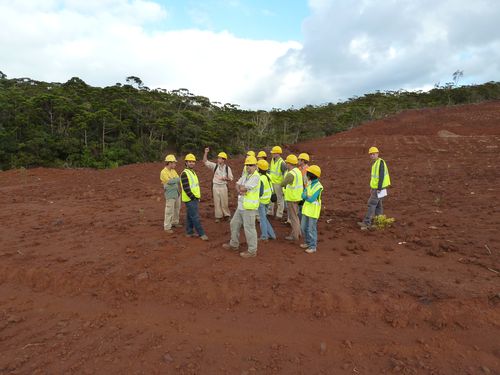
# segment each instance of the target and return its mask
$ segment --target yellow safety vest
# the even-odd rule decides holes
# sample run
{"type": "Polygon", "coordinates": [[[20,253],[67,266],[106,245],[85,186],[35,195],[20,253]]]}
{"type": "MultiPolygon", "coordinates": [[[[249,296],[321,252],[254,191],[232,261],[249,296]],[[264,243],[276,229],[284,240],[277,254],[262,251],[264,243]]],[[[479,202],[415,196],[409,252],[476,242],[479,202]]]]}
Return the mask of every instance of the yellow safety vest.
{"type": "Polygon", "coordinates": [[[260,177],[261,184],[263,185],[263,193],[261,197],[260,195],[260,203],[265,205],[270,203],[271,197],[273,190],[270,181],[269,176],[266,174],[261,174],[260,177]]]}
{"type": "Polygon", "coordinates": [[[285,201],[298,202],[302,200],[302,193],[304,188],[303,185],[303,180],[301,171],[297,167],[288,172],[289,173],[293,174],[294,178],[292,184],[288,184],[285,191],[284,196],[285,201]]]}
{"type": "Polygon", "coordinates": [[[323,188],[322,184],[318,181],[312,188],[310,183],[306,188],[306,193],[309,197],[313,195],[318,191],[321,190],[318,197],[317,201],[311,202],[305,201],[302,210],[302,214],[311,218],[318,219],[320,215],[322,202],[321,197],[323,188]]]}
{"type": "Polygon", "coordinates": [[[389,173],[386,162],[383,159],[379,158],[372,164],[370,185],[371,189],[378,189],[379,181],[379,177],[380,163],[383,162],[384,164],[384,179],[382,183],[382,189],[388,187],[391,183],[389,173]]]}
{"type": "MultiPolygon", "coordinates": [[[[252,189],[246,192],[244,196],[243,197],[243,208],[246,210],[257,210],[259,206],[259,194],[261,181],[259,177],[259,181],[256,186],[252,189]]],[[[252,175],[247,178],[250,178],[256,175],[258,176],[258,174],[257,169],[252,175]]]]}
{"type": "MultiPolygon", "coordinates": [[[[190,169],[184,169],[183,173],[185,172],[188,178],[189,182],[189,186],[192,193],[195,197],[199,199],[201,195],[198,177],[197,176],[195,172],[190,169]]],[[[182,188],[182,202],[187,202],[191,201],[190,197],[185,193],[184,188],[182,188]]]]}
{"type": "Polygon", "coordinates": [[[276,161],[276,163],[274,157],[271,161],[269,171],[270,178],[273,184],[280,184],[283,180],[283,175],[281,169],[282,163],[284,162],[282,158],[281,157],[276,161]]]}

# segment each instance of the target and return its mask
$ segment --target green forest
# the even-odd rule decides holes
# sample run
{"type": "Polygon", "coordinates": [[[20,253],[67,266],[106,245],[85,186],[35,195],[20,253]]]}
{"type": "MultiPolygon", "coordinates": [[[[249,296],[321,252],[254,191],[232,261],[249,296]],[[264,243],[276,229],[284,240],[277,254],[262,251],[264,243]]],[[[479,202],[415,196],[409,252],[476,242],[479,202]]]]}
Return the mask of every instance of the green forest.
{"type": "Polygon", "coordinates": [[[9,78],[0,71],[0,170],[37,166],[110,168],[132,163],[162,160],[167,151],[179,154],[193,152],[199,155],[206,146],[235,155],[251,148],[256,149],[277,144],[288,144],[303,140],[331,135],[354,127],[364,122],[397,113],[403,110],[481,102],[500,98],[500,82],[489,82],[481,85],[459,86],[454,81],[426,92],[398,91],[375,92],[336,103],[266,111],[242,110],[237,104],[212,102],[208,98],[196,95],[183,88],[171,91],[147,88],[139,78],[134,76],[127,77],[124,84],[118,83],[108,87],[92,87],[76,76],[64,83],[47,83],[25,78],[9,78]]]}

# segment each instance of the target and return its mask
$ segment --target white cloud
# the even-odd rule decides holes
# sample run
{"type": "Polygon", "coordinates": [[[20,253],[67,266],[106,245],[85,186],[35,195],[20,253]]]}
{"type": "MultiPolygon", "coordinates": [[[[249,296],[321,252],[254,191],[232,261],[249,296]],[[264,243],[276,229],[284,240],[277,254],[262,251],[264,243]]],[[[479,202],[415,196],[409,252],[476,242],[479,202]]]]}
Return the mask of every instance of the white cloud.
{"type": "MultiPolygon", "coordinates": [[[[451,73],[458,69],[464,70],[464,82],[481,82],[498,79],[500,72],[500,5],[496,0],[478,0],[473,2],[421,0],[309,0],[311,15],[302,23],[303,43],[243,39],[235,37],[230,31],[216,33],[202,30],[154,30],[154,26],[163,23],[169,16],[168,10],[151,0],[31,0],[16,1],[0,0],[0,69],[10,77],[28,76],[34,79],[63,82],[76,75],[90,84],[103,86],[121,82],[129,75],[139,76],[150,88],[162,87],[170,90],[184,87],[196,94],[208,96],[211,100],[240,104],[244,108],[284,108],[335,101],[376,90],[431,87],[434,83],[451,81],[451,73]]],[[[200,24],[207,23],[199,7],[200,24]]]]}

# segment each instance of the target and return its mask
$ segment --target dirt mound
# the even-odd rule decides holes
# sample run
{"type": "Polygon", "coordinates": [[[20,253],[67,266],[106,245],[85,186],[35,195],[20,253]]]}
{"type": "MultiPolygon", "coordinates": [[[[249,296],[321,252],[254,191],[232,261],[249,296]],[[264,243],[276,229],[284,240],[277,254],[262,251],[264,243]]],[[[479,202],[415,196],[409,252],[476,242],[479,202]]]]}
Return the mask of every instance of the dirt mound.
{"type": "MultiPolygon", "coordinates": [[[[207,168],[197,166],[202,186],[201,217],[210,242],[185,238],[181,232],[168,236],[162,231],[163,201],[159,177],[162,163],[133,165],[105,171],[36,169],[0,172],[0,353],[0,373],[275,374],[500,374],[500,247],[498,198],[500,182],[500,101],[485,104],[406,112],[330,137],[290,146],[289,151],[308,151],[323,170],[324,208],[319,227],[318,253],[310,255],[282,240],[260,244],[258,258],[244,260],[220,247],[229,237],[229,223],[214,224],[207,168]],[[373,145],[378,146],[390,169],[393,186],[386,201],[386,214],[397,219],[394,226],[386,231],[360,232],[355,223],[365,213],[370,163],[366,150],[373,145]]],[[[289,228],[272,222],[281,239],[289,228]]],[[[231,164],[239,174],[242,160],[231,160],[231,164]]],[[[232,210],[236,199],[232,192],[232,210]]]]}

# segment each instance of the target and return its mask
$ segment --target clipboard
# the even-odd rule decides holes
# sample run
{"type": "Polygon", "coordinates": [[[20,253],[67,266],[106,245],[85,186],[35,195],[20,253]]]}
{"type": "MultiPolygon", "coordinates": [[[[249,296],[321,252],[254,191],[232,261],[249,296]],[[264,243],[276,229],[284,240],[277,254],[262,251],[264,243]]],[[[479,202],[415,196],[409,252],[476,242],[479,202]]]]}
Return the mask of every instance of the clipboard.
{"type": "Polygon", "coordinates": [[[381,189],[383,190],[379,190],[381,191],[377,193],[377,198],[379,198],[379,199],[384,197],[387,196],[387,189],[381,189]]]}

